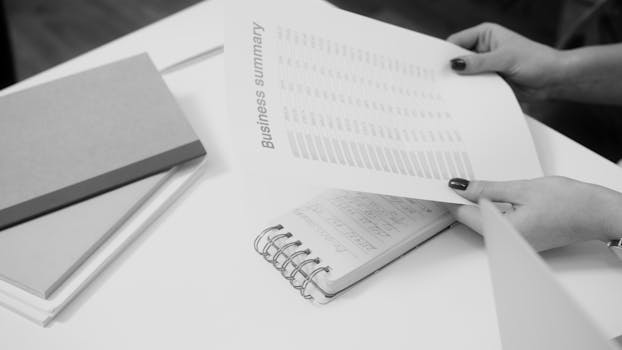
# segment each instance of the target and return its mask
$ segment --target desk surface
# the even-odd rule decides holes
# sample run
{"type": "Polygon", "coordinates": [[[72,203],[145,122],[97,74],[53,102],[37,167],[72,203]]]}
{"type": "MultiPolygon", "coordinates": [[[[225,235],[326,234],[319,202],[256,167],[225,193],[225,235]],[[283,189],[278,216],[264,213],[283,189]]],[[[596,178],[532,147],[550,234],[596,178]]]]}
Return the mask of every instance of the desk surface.
{"type": "MultiPolygon", "coordinates": [[[[186,349],[271,347],[275,349],[386,348],[455,349],[499,349],[500,345],[486,259],[480,237],[462,226],[441,235],[357,286],[329,305],[316,307],[304,300],[251,250],[252,239],[263,224],[320,190],[287,183],[274,183],[242,175],[232,155],[232,145],[224,102],[224,57],[219,55],[166,75],[165,79],[207,148],[210,162],[206,175],[174,207],[149,229],[80,296],[59,317],[51,327],[43,329],[8,311],[0,310],[3,348],[12,349],[91,349],[182,348],[186,349]]],[[[162,68],[223,44],[223,1],[213,0],[198,5],[21,83],[12,90],[145,51],[149,52],[158,67],[162,68]]],[[[601,245],[588,245],[552,251],[546,257],[566,285],[572,288],[574,296],[591,298],[587,303],[602,311],[612,296],[605,291],[596,299],[588,284],[608,283],[619,294],[622,289],[622,266],[614,257],[603,254],[601,245]],[[567,256],[573,256],[574,265],[568,263],[567,256]]],[[[546,174],[563,174],[622,190],[620,169],[540,124],[531,120],[530,124],[546,174]]],[[[610,311],[602,317],[611,336],[621,333],[622,317],[619,312],[610,311]]]]}

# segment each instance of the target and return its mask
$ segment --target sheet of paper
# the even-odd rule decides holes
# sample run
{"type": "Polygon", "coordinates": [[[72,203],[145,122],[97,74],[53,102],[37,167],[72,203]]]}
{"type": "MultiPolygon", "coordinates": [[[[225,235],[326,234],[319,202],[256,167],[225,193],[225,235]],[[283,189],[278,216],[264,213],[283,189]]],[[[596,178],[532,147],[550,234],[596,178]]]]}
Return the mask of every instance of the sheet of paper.
{"type": "MultiPolygon", "coordinates": [[[[323,264],[330,266],[331,270],[327,277],[330,282],[341,280],[328,288],[339,291],[357,280],[371,273],[433,235],[450,225],[453,220],[442,204],[433,202],[390,196],[338,190],[329,190],[278,219],[275,223],[283,225],[285,230],[293,234],[291,240],[299,240],[303,243],[296,250],[311,249],[311,257],[319,257],[323,264]],[[358,276],[349,276],[342,280],[347,275],[360,268],[364,271],[358,276]]],[[[277,242],[281,245],[287,242],[277,242]]]]}
{"type": "Polygon", "coordinates": [[[541,170],[525,120],[509,86],[496,75],[461,77],[450,70],[448,61],[465,51],[446,42],[339,10],[303,3],[279,0],[256,1],[230,1],[231,11],[227,11],[226,46],[229,114],[243,161],[255,174],[296,178],[303,182],[331,187],[449,202],[464,202],[445,185],[450,177],[504,180],[541,176],[541,170]]]}
{"type": "Polygon", "coordinates": [[[565,290],[555,277],[550,269],[522,237],[490,202],[484,200],[481,204],[485,240],[495,298],[496,308],[503,348],[510,350],[536,349],[559,350],[578,350],[587,349],[614,350],[605,334],[565,290]]]}

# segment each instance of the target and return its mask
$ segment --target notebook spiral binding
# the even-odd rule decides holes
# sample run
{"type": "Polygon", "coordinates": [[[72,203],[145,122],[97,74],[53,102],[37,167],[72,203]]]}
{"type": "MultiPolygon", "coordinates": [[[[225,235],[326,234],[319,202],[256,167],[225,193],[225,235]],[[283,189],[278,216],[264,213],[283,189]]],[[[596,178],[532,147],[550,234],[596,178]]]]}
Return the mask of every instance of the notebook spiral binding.
{"type": "Polygon", "coordinates": [[[322,266],[320,258],[307,258],[301,261],[296,262],[297,257],[299,259],[303,256],[310,257],[312,252],[310,249],[297,249],[302,246],[301,240],[294,240],[292,232],[284,232],[284,228],[281,224],[265,228],[254,240],[254,249],[260,255],[278,271],[279,271],[284,278],[289,281],[293,288],[299,291],[302,297],[312,300],[316,298],[308,291],[310,284],[327,298],[333,298],[335,294],[328,293],[321,288],[313,279],[321,272],[330,272],[330,266],[322,266]],[[295,280],[299,273],[303,278],[302,282],[295,280]],[[310,270],[303,270],[305,266],[315,267],[310,270]],[[291,249],[295,249],[292,253],[291,249]]]}

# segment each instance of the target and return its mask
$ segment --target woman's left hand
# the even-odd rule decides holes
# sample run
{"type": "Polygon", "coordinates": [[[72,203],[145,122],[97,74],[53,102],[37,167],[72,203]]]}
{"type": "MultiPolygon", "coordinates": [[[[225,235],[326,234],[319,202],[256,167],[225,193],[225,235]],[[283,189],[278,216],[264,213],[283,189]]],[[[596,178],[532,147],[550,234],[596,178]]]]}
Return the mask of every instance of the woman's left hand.
{"type": "MultiPolygon", "coordinates": [[[[562,246],[581,241],[596,240],[608,241],[622,237],[622,194],[598,185],[590,184],[562,177],[545,177],[530,180],[499,182],[477,181],[469,181],[462,179],[451,179],[448,185],[464,198],[476,203],[481,197],[496,202],[512,204],[512,210],[506,212],[506,216],[518,231],[539,251],[562,246]]],[[[449,209],[457,220],[463,223],[476,231],[481,232],[481,219],[478,207],[470,205],[448,205],[449,209]]]]}

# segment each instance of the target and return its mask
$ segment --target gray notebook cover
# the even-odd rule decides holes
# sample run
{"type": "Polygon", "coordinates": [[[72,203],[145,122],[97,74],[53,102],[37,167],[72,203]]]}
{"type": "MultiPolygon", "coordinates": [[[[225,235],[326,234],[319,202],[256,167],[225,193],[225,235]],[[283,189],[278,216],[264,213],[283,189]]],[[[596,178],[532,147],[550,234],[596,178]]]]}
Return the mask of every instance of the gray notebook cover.
{"type": "Polygon", "coordinates": [[[0,230],[165,170],[185,161],[202,156],[205,152],[197,136],[189,125],[161,77],[147,55],[140,55],[45,84],[0,98],[0,230]]]}
{"type": "Polygon", "coordinates": [[[0,231],[0,278],[42,298],[47,298],[112,234],[151,196],[167,178],[167,173],[160,173],[98,196],[2,231],[0,231]]]}

